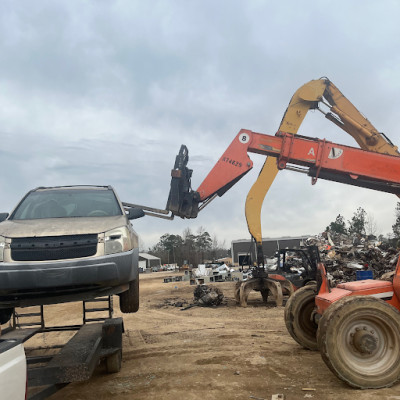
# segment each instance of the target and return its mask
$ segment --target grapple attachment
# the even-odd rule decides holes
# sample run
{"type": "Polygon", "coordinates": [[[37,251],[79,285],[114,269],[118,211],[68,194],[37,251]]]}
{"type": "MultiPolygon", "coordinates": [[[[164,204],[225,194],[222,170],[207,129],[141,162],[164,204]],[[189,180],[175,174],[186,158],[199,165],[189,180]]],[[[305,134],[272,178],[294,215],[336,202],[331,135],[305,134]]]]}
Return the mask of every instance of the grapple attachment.
{"type": "Polygon", "coordinates": [[[280,280],[265,278],[252,278],[246,281],[240,281],[236,283],[235,290],[235,301],[243,307],[247,307],[247,303],[248,297],[252,290],[260,292],[264,303],[267,303],[269,295],[271,296],[278,307],[283,305],[283,293],[290,296],[294,293],[293,285],[287,280],[282,277],[284,279],[280,280]]]}
{"type": "Polygon", "coordinates": [[[183,218],[196,218],[198,214],[200,197],[198,192],[192,190],[191,185],[191,178],[193,170],[188,168],[187,165],[189,158],[187,146],[182,145],[175,161],[174,167],[171,172],[171,178],[170,191],[166,207],[167,210],[172,212],[172,214],[183,218]]]}

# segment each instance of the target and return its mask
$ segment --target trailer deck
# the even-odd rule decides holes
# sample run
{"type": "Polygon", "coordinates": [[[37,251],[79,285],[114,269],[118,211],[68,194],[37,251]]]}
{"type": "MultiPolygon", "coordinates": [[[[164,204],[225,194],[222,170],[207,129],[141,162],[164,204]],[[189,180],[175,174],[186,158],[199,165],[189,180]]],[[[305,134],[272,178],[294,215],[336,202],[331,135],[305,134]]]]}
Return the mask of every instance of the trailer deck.
{"type": "Polygon", "coordinates": [[[26,348],[27,370],[28,400],[42,400],[71,383],[90,379],[96,367],[101,360],[105,360],[107,373],[114,373],[120,371],[122,359],[122,334],[124,330],[122,318],[112,318],[112,299],[108,298],[107,308],[97,306],[91,309],[84,301],[83,308],[83,323],[79,325],[51,326],[47,327],[44,319],[43,306],[40,307],[40,312],[23,314],[14,313],[13,324],[2,332],[1,340],[6,340],[24,343],[36,335],[58,331],[70,331],[75,332],[71,338],[61,345],[46,346],[38,348],[26,348]],[[22,315],[30,317],[35,316],[41,317],[36,327],[34,323],[17,323],[22,315]],[[89,310],[106,311],[107,315],[103,318],[88,318],[86,314],[89,310]]]}

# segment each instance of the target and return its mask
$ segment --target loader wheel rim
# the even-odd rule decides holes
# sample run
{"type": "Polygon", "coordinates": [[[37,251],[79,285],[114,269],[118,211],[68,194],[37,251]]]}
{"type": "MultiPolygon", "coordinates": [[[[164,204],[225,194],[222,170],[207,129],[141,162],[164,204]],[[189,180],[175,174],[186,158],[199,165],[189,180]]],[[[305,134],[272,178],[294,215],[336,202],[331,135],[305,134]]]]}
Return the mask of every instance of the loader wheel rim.
{"type": "Polygon", "coordinates": [[[352,370],[366,377],[380,375],[391,369],[393,365],[397,362],[399,350],[399,346],[392,328],[386,321],[378,317],[372,318],[366,316],[361,319],[351,320],[343,324],[344,333],[338,343],[338,349],[343,360],[352,370]]]}
{"type": "Polygon", "coordinates": [[[354,347],[357,351],[363,354],[372,354],[377,351],[379,347],[378,338],[374,330],[368,330],[367,326],[356,328],[355,332],[349,335],[353,338],[350,342],[354,347]]]}

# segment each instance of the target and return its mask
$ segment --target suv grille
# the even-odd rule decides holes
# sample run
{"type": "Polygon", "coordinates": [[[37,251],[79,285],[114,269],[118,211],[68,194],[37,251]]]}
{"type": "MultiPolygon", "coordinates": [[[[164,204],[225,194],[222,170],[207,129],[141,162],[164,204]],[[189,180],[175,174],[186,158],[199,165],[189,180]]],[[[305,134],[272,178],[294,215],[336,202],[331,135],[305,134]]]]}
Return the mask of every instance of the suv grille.
{"type": "Polygon", "coordinates": [[[92,256],[96,254],[98,238],[97,234],[88,234],[84,235],[62,236],[19,238],[12,239],[11,246],[11,258],[15,261],[41,261],[52,260],[71,259],[92,256]]]}

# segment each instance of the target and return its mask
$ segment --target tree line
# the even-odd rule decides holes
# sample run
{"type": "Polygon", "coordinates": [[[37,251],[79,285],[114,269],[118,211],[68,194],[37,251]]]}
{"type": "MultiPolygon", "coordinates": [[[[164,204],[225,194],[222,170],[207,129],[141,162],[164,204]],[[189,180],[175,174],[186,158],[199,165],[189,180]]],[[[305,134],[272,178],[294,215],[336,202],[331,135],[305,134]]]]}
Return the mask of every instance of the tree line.
{"type": "Polygon", "coordinates": [[[214,261],[220,258],[230,256],[230,248],[227,248],[224,240],[221,244],[215,235],[213,237],[201,226],[195,235],[188,227],[183,231],[183,235],[178,235],[166,233],[160,237],[159,242],[147,251],[153,255],[160,258],[162,264],[170,264],[175,263],[180,266],[186,263],[196,265],[205,261],[214,261]]]}
{"type": "Polygon", "coordinates": [[[340,214],[336,217],[335,221],[331,222],[326,228],[326,231],[341,234],[348,235],[352,235],[356,234],[363,235],[369,234],[370,235],[375,235],[376,232],[373,232],[374,228],[376,231],[376,226],[374,227],[368,226],[367,219],[368,216],[365,210],[360,206],[354,213],[351,219],[346,222],[344,217],[340,214]]]}
{"type": "MultiPolygon", "coordinates": [[[[148,249],[148,253],[160,258],[162,264],[170,264],[175,263],[180,266],[185,263],[189,264],[196,265],[205,261],[214,261],[221,258],[230,256],[230,248],[226,246],[225,240],[221,244],[215,235],[213,238],[203,227],[200,227],[195,235],[188,227],[184,230],[182,236],[173,234],[166,233],[161,236],[157,244],[148,249]]],[[[326,231],[338,234],[350,235],[373,236],[377,237],[381,240],[385,238],[377,233],[378,229],[377,224],[372,214],[368,214],[362,207],[358,207],[354,213],[350,220],[346,221],[343,215],[339,214],[326,228],[326,231]]],[[[387,239],[391,239],[397,242],[400,240],[400,202],[398,202],[395,211],[395,221],[392,227],[392,231],[387,239]]]]}
{"type": "MultiPolygon", "coordinates": [[[[384,240],[384,236],[380,233],[379,237],[377,233],[378,229],[377,224],[372,214],[368,214],[362,207],[358,207],[351,219],[346,222],[344,217],[340,214],[326,227],[326,231],[340,234],[351,235],[359,235],[363,236],[368,235],[377,237],[384,240]]],[[[392,232],[388,234],[388,239],[400,240],[400,202],[397,202],[395,213],[395,221],[392,227],[392,232]]]]}

